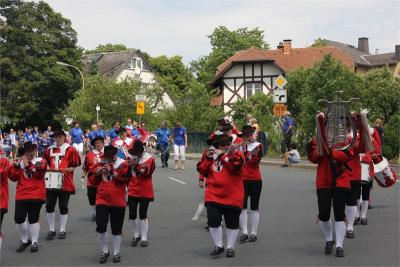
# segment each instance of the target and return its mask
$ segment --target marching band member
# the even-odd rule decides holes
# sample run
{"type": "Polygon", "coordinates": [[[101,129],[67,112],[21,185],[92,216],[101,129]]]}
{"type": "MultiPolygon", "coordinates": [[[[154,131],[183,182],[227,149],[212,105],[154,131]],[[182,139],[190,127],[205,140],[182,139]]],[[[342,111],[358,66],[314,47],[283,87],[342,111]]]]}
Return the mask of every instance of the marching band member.
{"type": "Polygon", "coordinates": [[[10,169],[9,177],[12,181],[17,182],[15,202],[15,215],[14,219],[16,224],[17,230],[20,236],[21,240],[20,246],[15,250],[18,252],[23,252],[31,244],[31,252],[37,252],[39,249],[38,244],[38,240],[40,229],[39,218],[41,208],[46,198],[45,179],[46,167],[46,162],[44,159],[35,157],[37,150],[37,145],[30,142],[25,142],[23,149],[23,155],[21,160],[15,160],[10,169]],[[26,221],[27,216],[28,218],[29,226],[26,221]],[[29,239],[29,235],[31,236],[31,240],[29,239]]]}
{"type": "Polygon", "coordinates": [[[205,204],[207,208],[207,213],[209,230],[216,247],[211,251],[210,255],[214,256],[218,256],[225,251],[222,240],[222,230],[221,223],[223,215],[225,220],[227,239],[227,257],[234,257],[234,247],[239,231],[239,218],[243,205],[244,193],[242,177],[242,168],[244,161],[243,153],[231,146],[232,142],[232,138],[225,134],[214,137],[213,145],[208,148],[206,157],[198,163],[197,168],[199,173],[207,178],[207,186],[205,192],[205,204]]]}
{"type": "Polygon", "coordinates": [[[113,146],[117,148],[118,148],[118,157],[122,159],[129,159],[129,155],[128,150],[132,147],[135,140],[135,138],[132,138],[128,137],[128,132],[126,128],[122,127],[118,130],[118,137],[114,139],[114,141],[112,143],[113,146]]]}
{"type": "Polygon", "coordinates": [[[155,167],[155,160],[151,155],[144,151],[144,145],[140,140],[136,140],[129,152],[131,154],[130,161],[130,174],[131,178],[128,187],[129,218],[132,230],[133,237],[131,245],[135,248],[140,239],[141,241],[141,247],[147,247],[148,245],[147,237],[148,231],[148,225],[147,212],[150,201],[154,201],[154,194],[153,190],[152,177],[155,167]],[[139,214],[140,224],[137,218],[137,210],[139,207],[139,214]],[[139,224],[140,226],[140,236],[139,233],[139,224]]]}
{"type": "Polygon", "coordinates": [[[91,141],[91,146],[94,148],[86,154],[84,162],[82,169],[82,176],[81,181],[83,185],[86,174],[88,177],[86,185],[87,187],[87,193],[89,204],[91,208],[91,216],[93,222],[96,218],[96,207],[95,205],[97,188],[95,184],[91,183],[91,179],[89,177],[96,174],[90,171],[95,165],[101,161],[101,157],[104,152],[104,138],[101,136],[95,136],[91,141]]]}
{"type": "Polygon", "coordinates": [[[90,171],[96,175],[89,176],[89,178],[91,183],[97,185],[96,206],[96,230],[99,240],[101,248],[100,258],[99,262],[102,264],[106,262],[109,255],[108,245],[107,226],[109,220],[110,222],[112,235],[113,249],[113,262],[115,263],[120,262],[120,254],[121,236],[125,212],[126,203],[125,198],[125,189],[128,183],[128,163],[124,160],[117,157],[118,148],[111,146],[105,146],[101,161],[94,166],[90,171]]]}
{"type": "Polygon", "coordinates": [[[45,153],[45,158],[50,170],[62,172],[64,177],[63,186],[60,190],[47,190],[46,197],[46,205],[47,219],[49,226],[49,231],[46,239],[51,240],[56,236],[55,227],[55,207],[58,198],[60,213],[60,226],[59,239],[66,239],[66,227],[68,216],[68,204],[70,195],[75,193],[75,187],[73,178],[74,176],[74,169],[82,164],[78,151],[73,147],[65,142],[66,138],[65,132],[61,130],[54,131],[55,144],[47,149],[45,153]]]}
{"type": "Polygon", "coordinates": [[[242,233],[239,240],[243,243],[247,241],[252,242],[257,241],[257,232],[259,221],[259,203],[262,187],[261,172],[260,174],[259,166],[262,156],[262,144],[254,140],[254,133],[256,129],[249,125],[245,125],[242,129],[242,134],[244,141],[243,145],[241,147],[245,157],[245,161],[242,169],[244,186],[244,203],[240,218],[240,226],[242,233]],[[250,238],[249,239],[247,228],[248,215],[247,208],[247,203],[250,196],[250,210],[251,232],[250,238]]]}
{"type": "Polygon", "coordinates": [[[5,152],[0,148],[0,252],[1,250],[2,243],[3,237],[3,235],[1,231],[1,228],[4,216],[7,213],[8,209],[8,180],[10,165],[10,163],[6,156],[5,152]]]}
{"type": "MultiPolygon", "coordinates": [[[[335,221],[336,247],[335,256],[340,257],[344,257],[343,243],[346,231],[345,218],[345,207],[346,197],[350,188],[349,173],[344,171],[346,162],[352,159],[352,149],[344,151],[340,151],[328,148],[324,148],[324,154],[319,156],[316,137],[307,146],[308,160],[317,165],[316,182],[319,216],[319,224],[326,240],[325,249],[325,255],[331,255],[333,248],[333,241],[332,224],[330,218],[332,203],[333,202],[334,215],[335,221]]],[[[323,114],[318,115],[323,121],[323,114]]],[[[324,129],[320,131],[324,134],[324,129]]],[[[323,122],[319,124],[323,125],[323,122]]]]}

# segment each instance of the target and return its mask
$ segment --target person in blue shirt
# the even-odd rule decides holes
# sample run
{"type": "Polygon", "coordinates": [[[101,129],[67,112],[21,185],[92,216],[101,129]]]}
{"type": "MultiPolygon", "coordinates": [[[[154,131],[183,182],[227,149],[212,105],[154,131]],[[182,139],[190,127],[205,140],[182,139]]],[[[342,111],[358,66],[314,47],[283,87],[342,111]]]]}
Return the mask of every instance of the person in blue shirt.
{"type": "MultiPolygon", "coordinates": [[[[294,129],[294,122],[292,118],[290,116],[290,112],[288,111],[286,111],[283,116],[284,121],[282,129],[283,133],[283,139],[281,145],[281,152],[282,156],[284,156],[286,152],[291,150],[290,145],[291,147],[291,139],[293,135],[294,129]]],[[[286,168],[286,164],[285,164],[281,166],[286,168]]]]}
{"type": "Polygon", "coordinates": [[[81,129],[79,125],[80,125],[78,121],[74,122],[74,128],[71,128],[69,132],[69,133],[71,137],[71,141],[74,148],[81,154],[83,153],[84,143],[84,141],[85,139],[83,130],[81,129]]]}
{"type": "Polygon", "coordinates": [[[174,155],[175,165],[174,170],[177,170],[179,161],[181,162],[181,167],[182,171],[184,169],[185,155],[185,148],[187,145],[187,134],[186,129],[181,125],[183,124],[179,121],[175,121],[175,126],[172,131],[172,137],[174,144],[174,155]]]}
{"type": "Polygon", "coordinates": [[[39,139],[40,137],[40,133],[39,128],[38,126],[34,126],[34,128],[32,132],[32,133],[34,137],[34,143],[38,144],[39,139]]]}
{"type": "Polygon", "coordinates": [[[32,128],[30,127],[29,127],[24,134],[24,142],[29,142],[36,143],[35,140],[35,138],[32,132],[32,128]]]}
{"type": "Polygon", "coordinates": [[[91,142],[96,136],[97,128],[97,124],[93,123],[91,127],[91,131],[87,134],[88,139],[89,137],[89,142],[91,142]]]}
{"type": "Polygon", "coordinates": [[[101,122],[100,122],[97,124],[97,128],[95,136],[98,137],[102,137],[104,140],[106,137],[106,133],[104,129],[103,128],[104,124],[101,122]]]}
{"type": "Polygon", "coordinates": [[[52,126],[49,125],[47,128],[48,129],[44,132],[48,138],[48,145],[50,146],[54,144],[54,138],[53,136],[54,132],[52,130],[52,126]]]}
{"type": "Polygon", "coordinates": [[[168,167],[169,151],[169,145],[171,133],[170,129],[167,126],[167,122],[163,121],[165,122],[162,122],[161,127],[157,129],[155,133],[157,137],[157,149],[161,151],[161,156],[162,168],[167,167],[168,167]]]}
{"type": "Polygon", "coordinates": [[[109,143],[110,145],[114,140],[114,139],[118,137],[118,130],[119,130],[121,126],[120,127],[120,122],[117,121],[112,124],[112,128],[108,131],[108,135],[110,140],[109,143]]]}

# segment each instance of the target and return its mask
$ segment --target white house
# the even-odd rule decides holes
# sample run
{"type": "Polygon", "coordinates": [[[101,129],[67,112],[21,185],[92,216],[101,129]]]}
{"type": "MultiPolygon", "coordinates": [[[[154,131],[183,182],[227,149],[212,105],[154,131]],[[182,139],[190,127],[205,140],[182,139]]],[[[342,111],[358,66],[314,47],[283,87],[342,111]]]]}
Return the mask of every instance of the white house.
{"type": "Polygon", "coordinates": [[[333,46],[301,48],[291,48],[291,40],[284,40],[284,42],[279,44],[276,50],[263,50],[252,47],[238,52],[220,65],[217,69],[215,78],[211,82],[212,86],[219,89],[219,94],[212,99],[211,105],[216,106],[222,106],[225,112],[231,111],[234,103],[240,99],[246,99],[259,92],[269,94],[274,88],[274,82],[277,77],[300,67],[310,68],[314,63],[321,60],[326,54],[330,54],[334,57],[340,60],[346,65],[354,69],[354,65],[351,59],[338,49],[333,46]]]}
{"type": "MultiPolygon", "coordinates": [[[[135,80],[140,81],[144,90],[151,86],[155,83],[154,73],[150,65],[139,50],[130,49],[132,50],[94,54],[85,54],[82,58],[84,65],[84,72],[87,73],[95,65],[99,74],[106,76],[107,78],[114,79],[117,81],[122,81],[128,78],[135,80]]],[[[167,93],[164,93],[162,97],[162,103],[158,106],[167,107],[173,107],[174,105],[170,97],[167,93]]]]}

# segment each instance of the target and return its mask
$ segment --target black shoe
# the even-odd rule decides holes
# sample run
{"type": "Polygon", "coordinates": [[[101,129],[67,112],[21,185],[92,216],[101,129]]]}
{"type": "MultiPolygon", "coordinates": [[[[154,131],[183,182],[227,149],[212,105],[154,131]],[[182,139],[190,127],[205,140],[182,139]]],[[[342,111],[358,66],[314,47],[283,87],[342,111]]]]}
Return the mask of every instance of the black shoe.
{"type": "Polygon", "coordinates": [[[28,247],[32,244],[31,240],[27,239],[29,240],[25,243],[24,244],[21,240],[20,246],[16,249],[16,252],[20,253],[22,252],[28,247]]]}
{"type": "Polygon", "coordinates": [[[368,209],[372,209],[372,205],[370,204],[368,204],[368,209]]]}
{"type": "Polygon", "coordinates": [[[168,167],[168,162],[165,162],[165,166],[168,167]]]}
{"type": "Polygon", "coordinates": [[[209,226],[207,226],[209,225],[205,226],[205,230],[208,231],[209,231],[209,226]]]}
{"type": "Polygon", "coordinates": [[[162,164],[161,168],[164,168],[165,166],[165,164],[162,164]]]}
{"type": "Polygon", "coordinates": [[[99,263],[102,264],[103,264],[107,262],[107,258],[108,258],[110,254],[108,253],[101,252],[100,255],[99,263]]]}
{"type": "Polygon", "coordinates": [[[92,222],[96,221],[96,215],[92,215],[91,220],[92,222]]]}
{"type": "Polygon", "coordinates": [[[288,164],[284,164],[280,167],[289,167],[289,165],[288,164]]]}
{"type": "Polygon", "coordinates": [[[332,241],[327,241],[325,247],[324,251],[326,255],[330,255],[331,254],[333,250],[333,246],[334,242],[332,241]]]}
{"type": "Polygon", "coordinates": [[[247,234],[241,234],[240,238],[239,239],[240,244],[241,243],[245,243],[249,238],[247,234]]]}
{"type": "Polygon", "coordinates": [[[121,257],[120,257],[119,253],[113,256],[113,262],[115,263],[119,263],[121,261],[121,257]]]}
{"type": "Polygon", "coordinates": [[[360,222],[360,218],[358,217],[356,217],[354,221],[354,225],[358,225],[360,222]]]}
{"type": "Polygon", "coordinates": [[[344,252],[343,248],[339,247],[337,247],[335,252],[335,256],[338,257],[344,257],[345,255],[344,256],[344,252]]]}
{"type": "Polygon", "coordinates": [[[361,221],[361,225],[368,225],[368,222],[366,218],[362,218],[361,221]]]}
{"type": "Polygon", "coordinates": [[[34,243],[32,243],[30,251],[32,253],[38,252],[39,248],[38,249],[38,245],[35,241],[34,243]]]}
{"type": "Polygon", "coordinates": [[[133,237],[131,244],[132,247],[137,247],[138,242],[142,239],[141,238],[140,236],[136,237],[133,237]]]}
{"type": "Polygon", "coordinates": [[[65,239],[66,237],[66,233],[67,232],[64,231],[60,232],[58,238],[61,239],[65,239]]]}
{"type": "Polygon", "coordinates": [[[257,240],[257,235],[252,234],[249,239],[249,242],[256,242],[257,240]]]}
{"type": "Polygon", "coordinates": [[[141,243],[141,247],[148,247],[149,245],[148,241],[146,240],[142,240],[141,243]]]}
{"type": "Polygon", "coordinates": [[[226,257],[234,257],[235,255],[234,249],[232,248],[228,248],[226,253],[226,257]]]}
{"type": "Polygon", "coordinates": [[[49,241],[54,239],[56,235],[56,232],[54,231],[49,231],[47,235],[46,240],[48,240],[49,241]]]}
{"type": "Polygon", "coordinates": [[[215,247],[210,253],[211,256],[218,256],[225,251],[224,247],[219,247],[215,246],[215,247]]]}
{"type": "Polygon", "coordinates": [[[346,237],[349,239],[354,239],[355,237],[354,231],[352,230],[347,230],[346,233],[346,237]]]}

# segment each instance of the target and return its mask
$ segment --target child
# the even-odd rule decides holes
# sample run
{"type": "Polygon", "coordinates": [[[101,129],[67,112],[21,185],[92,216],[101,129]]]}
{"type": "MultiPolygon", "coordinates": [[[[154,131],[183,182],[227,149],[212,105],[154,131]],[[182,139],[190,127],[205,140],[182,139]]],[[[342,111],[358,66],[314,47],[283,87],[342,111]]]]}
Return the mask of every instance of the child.
{"type": "Polygon", "coordinates": [[[284,167],[288,167],[289,165],[290,164],[295,163],[299,163],[300,161],[300,155],[296,148],[296,146],[295,144],[291,144],[290,146],[291,150],[290,151],[285,153],[283,156],[285,160],[285,164],[281,166],[284,167]]]}

